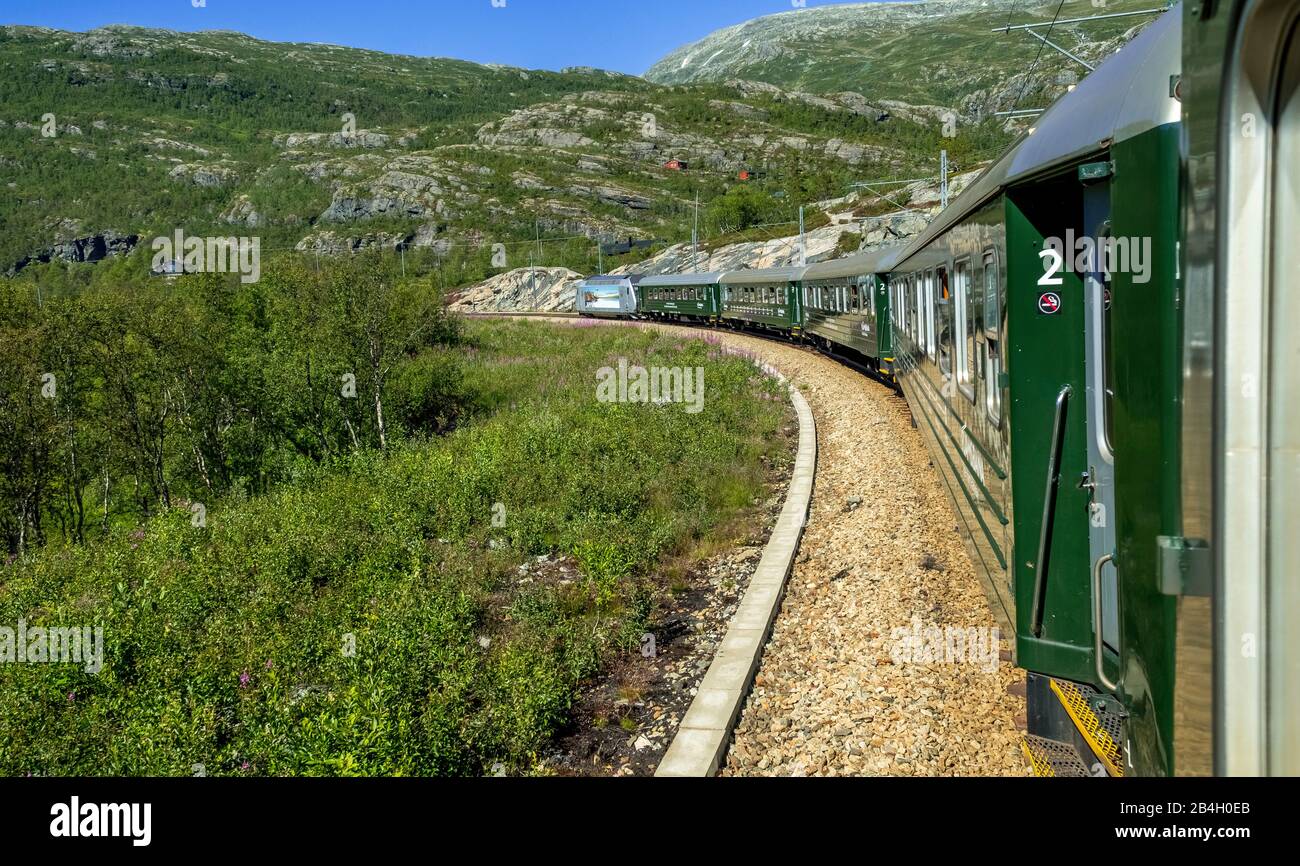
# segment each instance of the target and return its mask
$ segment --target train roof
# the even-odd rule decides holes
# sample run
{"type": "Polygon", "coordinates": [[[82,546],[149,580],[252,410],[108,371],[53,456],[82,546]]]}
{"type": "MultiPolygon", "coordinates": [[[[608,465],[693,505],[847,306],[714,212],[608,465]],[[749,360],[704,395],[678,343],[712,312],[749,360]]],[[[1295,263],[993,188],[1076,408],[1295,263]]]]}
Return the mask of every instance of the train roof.
{"type": "Polygon", "coordinates": [[[722,285],[755,285],[786,282],[796,282],[801,280],[808,267],[804,266],[775,268],[737,270],[724,273],[719,281],[722,285]]]}
{"type": "Polygon", "coordinates": [[[804,281],[842,278],[889,272],[899,260],[906,247],[901,244],[891,247],[865,252],[842,258],[819,263],[809,266],[803,276],[804,281]]]}
{"type": "Polygon", "coordinates": [[[641,286],[652,287],[712,285],[718,283],[723,276],[723,272],[709,272],[707,273],[694,273],[668,274],[645,277],[641,282],[641,286]]]}
{"type": "Polygon", "coordinates": [[[587,277],[583,280],[583,284],[598,285],[619,285],[626,282],[632,285],[637,285],[645,278],[644,275],[638,274],[619,275],[615,274],[604,274],[602,275],[595,275],[587,277]]]}
{"type": "Polygon", "coordinates": [[[1100,65],[1038,118],[1029,134],[1023,136],[987,169],[907,247],[899,262],[903,262],[1008,186],[1107,149],[1113,142],[1127,140],[1153,128],[1180,120],[1181,105],[1171,94],[1171,78],[1181,71],[1181,4],[1177,4],[1154,21],[1124,47],[1100,65]]]}

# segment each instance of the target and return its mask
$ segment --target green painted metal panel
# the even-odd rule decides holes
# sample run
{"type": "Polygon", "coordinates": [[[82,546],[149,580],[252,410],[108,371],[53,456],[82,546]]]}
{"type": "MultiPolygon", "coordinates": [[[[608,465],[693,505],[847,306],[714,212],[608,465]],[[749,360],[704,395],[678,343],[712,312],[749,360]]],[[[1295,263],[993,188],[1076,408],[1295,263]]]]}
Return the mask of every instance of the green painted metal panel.
{"type": "Polygon", "coordinates": [[[1073,170],[1068,175],[1012,190],[1006,200],[1008,373],[1010,383],[1015,552],[1013,563],[1016,591],[1018,664],[1027,669],[1089,683],[1094,682],[1091,565],[1088,531],[1089,494],[1076,486],[1087,469],[1085,326],[1082,278],[1069,270],[1061,271],[1062,286],[1040,286],[1045,270],[1042,253],[1047,237],[1065,238],[1067,227],[1081,233],[1082,195],[1073,170]],[[1068,386],[1073,390],[1065,415],[1055,509],[1048,518],[1051,532],[1042,609],[1042,632],[1037,638],[1031,632],[1036,584],[1039,579],[1038,547],[1043,520],[1057,403],[1061,391],[1068,386]],[[1048,291],[1060,298],[1056,312],[1044,313],[1039,303],[1048,291]]]}
{"type": "Polygon", "coordinates": [[[1113,150],[1112,223],[1115,237],[1152,239],[1148,281],[1130,268],[1113,273],[1112,321],[1116,399],[1114,420],[1116,505],[1120,599],[1121,696],[1129,710],[1130,757],[1138,774],[1167,774],[1173,766],[1176,599],[1160,592],[1157,537],[1181,532],[1181,312],[1178,305],[1177,250],[1179,202],[1179,130],[1172,124],[1117,144],[1113,150]]]}

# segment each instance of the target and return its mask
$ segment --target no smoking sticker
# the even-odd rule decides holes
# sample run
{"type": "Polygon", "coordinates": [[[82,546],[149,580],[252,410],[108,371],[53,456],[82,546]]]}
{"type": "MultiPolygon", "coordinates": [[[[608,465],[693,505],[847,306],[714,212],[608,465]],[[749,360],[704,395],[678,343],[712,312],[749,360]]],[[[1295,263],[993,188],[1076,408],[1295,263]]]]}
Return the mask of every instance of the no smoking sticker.
{"type": "Polygon", "coordinates": [[[1038,309],[1041,314],[1048,315],[1053,315],[1059,312],[1062,306],[1062,301],[1060,295],[1054,292],[1045,292],[1039,295],[1038,304],[1038,309]]]}

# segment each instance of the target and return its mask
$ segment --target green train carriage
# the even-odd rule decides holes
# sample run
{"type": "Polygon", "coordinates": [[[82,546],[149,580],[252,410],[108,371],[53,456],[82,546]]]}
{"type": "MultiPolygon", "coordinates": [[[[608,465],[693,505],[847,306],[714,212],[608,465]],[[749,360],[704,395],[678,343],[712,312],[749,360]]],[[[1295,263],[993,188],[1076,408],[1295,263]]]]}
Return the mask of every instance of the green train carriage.
{"type": "Polygon", "coordinates": [[[799,288],[806,267],[785,267],[781,268],[742,270],[724,273],[719,281],[721,292],[721,323],[730,327],[750,327],[760,330],[798,338],[802,330],[803,318],[802,300],[799,288]]]}
{"type": "Polygon", "coordinates": [[[803,316],[803,337],[834,353],[849,351],[862,358],[870,369],[887,376],[892,373],[893,355],[888,274],[901,253],[902,246],[867,252],[809,266],[803,274],[800,288],[803,316]]]}
{"type": "Polygon", "coordinates": [[[639,284],[639,298],[638,313],[646,318],[667,321],[690,322],[716,322],[721,313],[721,305],[719,281],[723,275],[719,272],[695,274],[675,274],[644,277],[639,284]]]}

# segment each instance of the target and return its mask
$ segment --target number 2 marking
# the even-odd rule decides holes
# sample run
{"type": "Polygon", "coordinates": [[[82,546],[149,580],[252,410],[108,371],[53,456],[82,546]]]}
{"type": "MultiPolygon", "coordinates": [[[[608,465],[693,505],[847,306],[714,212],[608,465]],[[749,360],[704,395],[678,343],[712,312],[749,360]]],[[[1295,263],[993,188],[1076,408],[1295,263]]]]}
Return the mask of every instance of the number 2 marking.
{"type": "Polygon", "coordinates": [[[1063,258],[1060,252],[1050,247],[1039,252],[1040,259],[1046,260],[1050,258],[1051,262],[1046,264],[1047,269],[1044,275],[1038,282],[1038,286],[1063,286],[1063,279],[1056,275],[1060,273],[1063,263],[1063,258]]]}

